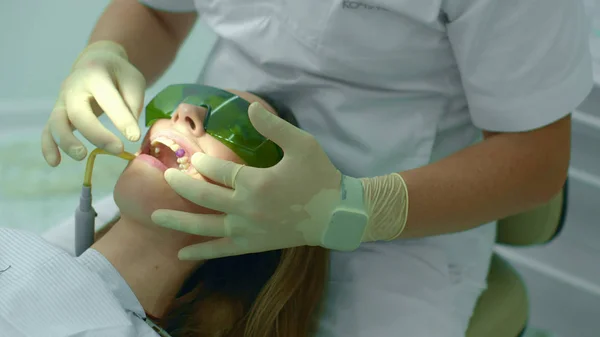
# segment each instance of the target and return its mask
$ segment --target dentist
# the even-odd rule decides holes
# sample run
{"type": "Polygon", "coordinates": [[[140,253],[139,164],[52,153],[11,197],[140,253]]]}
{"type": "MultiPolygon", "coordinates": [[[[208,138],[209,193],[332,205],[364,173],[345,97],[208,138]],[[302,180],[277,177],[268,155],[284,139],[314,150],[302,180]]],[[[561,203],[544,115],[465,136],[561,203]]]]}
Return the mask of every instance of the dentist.
{"type": "Polygon", "coordinates": [[[255,92],[287,105],[295,114],[302,131],[253,105],[248,113],[256,129],[284,149],[284,159],[274,167],[261,169],[245,167],[197,153],[191,161],[199,172],[226,187],[196,181],[179,172],[168,170],[164,178],[181,195],[202,206],[221,211],[223,215],[196,215],[161,209],[152,215],[158,225],[194,234],[213,236],[218,239],[183,249],[178,255],[183,260],[208,259],[304,245],[318,245],[332,249],[329,285],[317,336],[361,336],[464,337],[477,299],[486,286],[486,277],[495,236],[494,220],[538,206],[559,192],[566,178],[570,154],[570,112],[587,96],[593,85],[587,21],[581,0],[409,0],[405,1],[275,0],[115,0],[108,6],[68,76],[42,136],[42,152],[51,166],[60,164],[59,148],[78,161],[88,152],[72,133],[75,128],[95,145],[118,154],[124,145],[96,119],[104,111],[128,140],[137,141],[141,134],[136,121],[142,109],[144,92],[168,68],[198,17],[219,37],[197,81],[214,87],[235,88],[255,92]]]}

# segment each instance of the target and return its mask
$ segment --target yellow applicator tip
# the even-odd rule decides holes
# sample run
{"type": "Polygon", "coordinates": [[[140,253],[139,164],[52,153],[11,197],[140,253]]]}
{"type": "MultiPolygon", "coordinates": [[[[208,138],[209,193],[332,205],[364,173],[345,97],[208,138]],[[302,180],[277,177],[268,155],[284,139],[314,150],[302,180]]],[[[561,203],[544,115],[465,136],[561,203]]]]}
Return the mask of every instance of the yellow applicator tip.
{"type": "Polygon", "coordinates": [[[134,160],[136,157],[137,156],[128,152],[124,152],[119,155],[120,158],[130,161],[134,160]]]}

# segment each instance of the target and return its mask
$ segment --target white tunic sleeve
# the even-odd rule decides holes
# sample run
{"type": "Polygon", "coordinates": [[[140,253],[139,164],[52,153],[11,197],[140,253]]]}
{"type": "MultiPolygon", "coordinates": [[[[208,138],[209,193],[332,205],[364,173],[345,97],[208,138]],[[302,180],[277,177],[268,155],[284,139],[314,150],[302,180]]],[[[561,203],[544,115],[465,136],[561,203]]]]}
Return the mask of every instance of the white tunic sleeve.
{"type": "Polygon", "coordinates": [[[460,71],[471,115],[475,125],[488,131],[509,132],[525,131],[545,126],[567,115],[583,101],[593,86],[592,64],[589,46],[589,27],[581,0],[452,0],[446,2],[445,11],[448,17],[448,34],[460,71]]]}

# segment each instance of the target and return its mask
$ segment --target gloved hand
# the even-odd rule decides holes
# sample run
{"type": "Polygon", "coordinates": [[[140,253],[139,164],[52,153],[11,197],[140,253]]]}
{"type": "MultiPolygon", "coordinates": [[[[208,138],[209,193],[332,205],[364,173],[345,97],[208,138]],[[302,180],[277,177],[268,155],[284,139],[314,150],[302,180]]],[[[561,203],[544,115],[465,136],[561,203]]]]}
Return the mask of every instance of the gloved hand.
{"type": "Polygon", "coordinates": [[[280,146],[286,155],[276,166],[263,169],[246,166],[197,153],[192,156],[192,163],[203,176],[233,189],[226,188],[204,181],[194,179],[178,170],[170,169],[165,172],[166,181],[183,197],[201,206],[222,212],[227,215],[201,215],[175,211],[159,210],[153,213],[152,218],[157,224],[170,228],[203,236],[224,237],[205,244],[182,250],[179,255],[181,259],[213,258],[306,245],[319,245],[322,233],[330,221],[332,211],[340,201],[340,189],[341,173],[335,168],[314,137],[270,113],[258,103],[252,103],[249,109],[249,117],[256,130],[280,146]]]}
{"type": "Polygon", "coordinates": [[[70,74],[63,83],[56,104],[42,133],[42,152],[49,165],[56,166],[60,163],[61,157],[58,147],[74,159],[81,160],[86,157],[87,151],[84,145],[74,136],[73,131],[76,129],[95,146],[116,154],[123,152],[124,146],[120,139],[105,128],[97,117],[104,111],[120,132],[130,141],[138,141],[142,133],[136,121],[143,109],[146,84],[144,76],[129,61],[124,48],[118,44],[110,41],[99,41],[85,48],[74,63],[70,74]]]}
{"type": "MultiPolygon", "coordinates": [[[[225,213],[220,215],[208,214],[194,214],[170,210],[157,210],[152,215],[153,221],[161,226],[193,234],[220,238],[185,248],[178,253],[181,260],[198,260],[260,252],[306,245],[313,246],[320,245],[324,233],[331,220],[332,212],[341,201],[340,186],[342,175],[333,165],[314,137],[270,113],[258,103],[253,103],[248,110],[250,119],[256,130],[283,148],[284,158],[276,165],[269,168],[252,168],[199,153],[194,154],[190,160],[200,174],[229,188],[192,178],[178,170],[170,169],[165,172],[165,179],[178,194],[199,205],[225,213]]],[[[400,234],[406,221],[407,196],[404,182],[398,174],[383,177],[363,179],[367,210],[376,217],[369,223],[362,242],[392,239],[400,234]]]]}

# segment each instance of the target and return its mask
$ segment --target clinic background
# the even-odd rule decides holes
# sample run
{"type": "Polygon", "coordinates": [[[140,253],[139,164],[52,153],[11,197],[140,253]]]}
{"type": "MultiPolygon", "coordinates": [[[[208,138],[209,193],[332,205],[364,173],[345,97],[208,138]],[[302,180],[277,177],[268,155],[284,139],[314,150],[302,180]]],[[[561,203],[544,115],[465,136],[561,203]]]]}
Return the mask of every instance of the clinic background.
{"type": "MultiPolygon", "coordinates": [[[[0,214],[1,226],[25,228],[41,233],[72,216],[77,203],[83,177],[84,163],[65,158],[56,170],[48,167],[42,157],[40,147],[40,133],[54,104],[61,83],[79,52],[83,49],[90,32],[108,0],[83,1],[75,0],[49,1],[21,0],[1,0],[0,5],[0,214]]],[[[573,154],[570,175],[571,192],[567,224],[561,236],[548,246],[522,249],[498,247],[498,251],[513,262],[527,283],[531,299],[531,325],[541,329],[529,331],[527,337],[541,336],[572,337],[600,337],[600,56],[600,1],[588,0],[587,4],[591,19],[590,38],[596,65],[595,74],[597,87],[574,115],[573,154]]],[[[175,63],[162,79],[149,90],[146,97],[151,98],[162,88],[171,83],[194,82],[216,38],[199,22],[175,63]]],[[[100,155],[97,160],[93,178],[95,201],[108,196],[125,164],[122,160],[100,155]]],[[[136,152],[138,144],[126,144],[126,150],[136,152]]],[[[94,148],[86,142],[89,152],[94,148]]],[[[112,125],[110,130],[118,134],[112,125]]]]}

